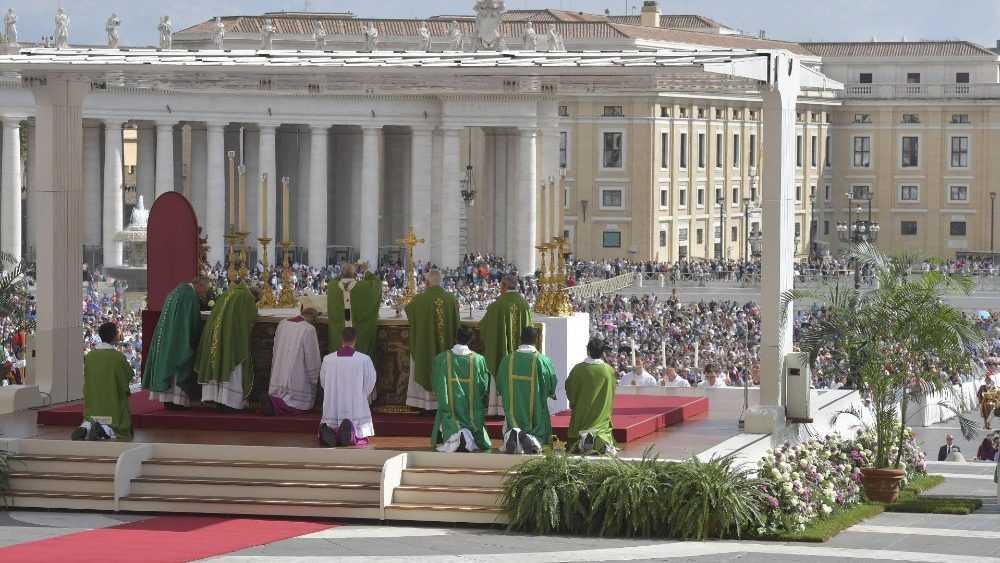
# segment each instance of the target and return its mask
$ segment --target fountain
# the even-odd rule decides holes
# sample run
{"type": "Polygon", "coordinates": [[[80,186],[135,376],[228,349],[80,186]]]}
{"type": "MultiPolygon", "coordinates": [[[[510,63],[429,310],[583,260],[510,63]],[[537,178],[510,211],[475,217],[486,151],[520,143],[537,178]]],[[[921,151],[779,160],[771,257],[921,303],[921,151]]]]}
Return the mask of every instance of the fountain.
{"type": "Polygon", "coordinates": [[[106,273],[113,278],[126,281],[130,290],[144,291],[146,287],[147,246],[147,227],[149,215],[149,210],[145,209],[143,196],[140,195],[132,211],[129,224],[125,229],[116,235],[115,240],[123,242],[125,246],[123,250],[124,264],[120,266],[105,266],[106,273]]]}

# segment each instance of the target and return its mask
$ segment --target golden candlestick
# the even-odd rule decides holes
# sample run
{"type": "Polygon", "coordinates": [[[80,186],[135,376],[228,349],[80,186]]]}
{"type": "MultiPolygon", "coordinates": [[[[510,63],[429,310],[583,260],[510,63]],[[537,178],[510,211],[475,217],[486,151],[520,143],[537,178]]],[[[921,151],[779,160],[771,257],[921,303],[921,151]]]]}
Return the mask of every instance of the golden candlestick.
{"type": "Polygon", "coordinates": [[[553,280],[551,310],[553,316],[558,316],[562,317],[572,315],[574,311],[567,290],[568,284],[566,266],[566,257],[568,253],[569,242],[566,237],[559,236],[554,238],[552,245],[554,252],[553,260],[555,261],[553,280]]]}
{"type": "Polygon", "coordinates": [[[418,239],[415,234],[412,226],[409,226],[406,236],[396,241],[406,248],[406,261],[405,265],[407,282],[406,288],[403,293],[398,299],[396,304],[397,312],[401,312],[404,307],[411,301],[416,294],[416,273],[414,261],[414,249],[416,245],[425,243],[425,239],[418,239]]]}
{"type": "Polygon", "coordinates": [[[262,282],[260,296],[258,303],[258,308],[261,309],[275,308],[278,304],[273,291],[270,281],[270,276],[268,254],[268,247],[273,239],[266,237],[261,237],[257,239],[262,249],[262,271],[261,280],[262,282]]]}
{"type": "Polygon", "coordinates": [[[539,314],[548,315],[551,298],[550,284],[551,280],[545,259],[549,246],[546,242],[535,246],[539,253],[540,264],[538,269],[541,273],[537,281],[539,286],[539,292],[537,296],[534,311],[539,314]]]}
{"type": "Polygon", "coordinates": [[[239,264],[238,275],[238,281],[246,282],[249,278],[248,257],[246,241],[249,234],[248,232],[239,232],[235,234],[239,237],[238,238],[240,247],[238,260],[239,264]]]}
{"type": "Polygon", "coordinates": [[[283,250],[283,255],[282,288],[279,295],[278,302],[278,306],[282,308],[293,308],[297,303],[290,264],[290,249],[294,242],[286,240],[280,243],[283,250]]]}
{"type": "Polygon", "coordinates": [[[239,266],[238,261],[239,255],[237,246],[240,239],[238,233],[232,231],[224,236],[227,244],[227,277],[230,285],[234,285],[238,282],[239,276],[239,266]]]}

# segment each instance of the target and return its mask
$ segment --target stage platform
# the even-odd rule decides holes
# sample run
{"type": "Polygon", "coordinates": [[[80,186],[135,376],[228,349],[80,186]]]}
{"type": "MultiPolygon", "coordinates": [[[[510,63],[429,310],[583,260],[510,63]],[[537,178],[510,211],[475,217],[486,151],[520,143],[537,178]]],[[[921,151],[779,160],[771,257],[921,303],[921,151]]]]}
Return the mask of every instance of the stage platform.
{"type": "MultiPolygon", "coordinates": [[[[319,413],[290,417],[269,417],[247,412],[240,413],[222,412],[214,409],[197,407],[189,410],[165,410],[159,402],[149,400],[146,392],[133,394],[130,403],[134,428],[146,430],[195,430],[237,432],[273,432],[314,434],[319,424],[319,413]]],[[[615,440],[620,444],[626,444],[704,414],[708,411],[709,402],[706,397],[625,395],[616,397],[612,419],[615,440]]],[[[430,437],[434,416],[376,414],[373,420],[377,436],[414,437],[430,437]]],[[[79,425],[82,419],[82,401],[41,409],[38,414],[37,424],[52,427],[70,427],[79,425]]],[[[570,413],[566,411],[552,416],[553,431],[561,439],[565,439],[570,420],[570,413]]],[[[501,438],[503,418],[491,418],[486,421],[490,437],[501,438]]]]}

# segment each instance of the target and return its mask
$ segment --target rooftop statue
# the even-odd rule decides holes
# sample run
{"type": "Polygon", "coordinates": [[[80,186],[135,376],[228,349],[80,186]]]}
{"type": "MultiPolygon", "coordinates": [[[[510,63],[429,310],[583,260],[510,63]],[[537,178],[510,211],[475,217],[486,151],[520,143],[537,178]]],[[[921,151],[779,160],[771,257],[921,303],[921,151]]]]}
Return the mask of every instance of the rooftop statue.
{"type": "Polygon", "coordinates": [[[4,18],[4,35],[7,45],[11,47],[18,47],[18,34],[16,25],[17,21],[17,17],[13,9],[10,8],[4,18]]]}
{"type": "Polygon", "coordinates": [[[322,22],[317,20],[314,24],[313,38],[314,40],[314,46],[316,50],[325,50],[328,34],[322,22]]]}
{"type": "Polygon", "coordinates": [[[478,35],[477,39],[476,50],[503,50],[506,46],[500,31],[500,27],[505,9],[504,0],[478,0],[475,6],[477,29],[478,35]]]}
{"type": "Polygon", "coordinates": [[[160,36],[159,43],[161,49],[172,49],[172,24],[170,16],[161,16],[159,26],[158,24],[159,38],[160,36]]]}
{"type": "Polygon", "coordinates": [[[556,30],[555,25],[550,25],[547,36],[548,42],[548,52],[566,52],[566,49],[562,35],[556,30]]]}
{"type": "Polygon", "coordinates": [[[537,50],[537,34],[531,21],[527,21],[527,26],[522,35],[522,46],[525,51],[533,51],[537,50]]]}
{"type": "Polygon", "coordinates": [[[428,52],[432,51],[432,42],[431,35],[426,23],[425,21],[421,26],[418,32],[419,36],[419,45],[418,50],[428,52]]]}
{"type": "Polygon", "coordinates": [[[213,43],[215,48],[220,50],[224,49],[225,25],[221,18],[222,17],[215,17],[215,26],[213,32],[213,43]]]}
{"type": "Polygon", "coordinates": [[[109,48],[116,49],[119,47],[120,37],[119,31],[121,24],[121,18],[114,13],[113,12],[106,22],[107,44],[109,48]]]}
{"type": "Polygon", "coordinates": [[[265,18],[261,33],[261,39],[260,50],[273,50],[273,40],[276,30],[272,20],[269,18],[265,18]]]}
{"type": "Polygon", "coordinates": [[[377,48],[379,40],[379,31],[371,21],[364,34],[366,43],[366,51],[370,52],[374,52],[377,48]]]}
{"type": "Polygon", "coordinates": [[[69,47],[69,30],[70,20],[68,16],[62,8],[58,8],[55,18],[55,49],[65,49],[69,47]]]}
{"type": "Polygon", "coordinates": [[[450,21],[448,34],[449,42],[449,50],[454,51],[463,51],[464,35],[457,22],[457,21],[450,21]]]}

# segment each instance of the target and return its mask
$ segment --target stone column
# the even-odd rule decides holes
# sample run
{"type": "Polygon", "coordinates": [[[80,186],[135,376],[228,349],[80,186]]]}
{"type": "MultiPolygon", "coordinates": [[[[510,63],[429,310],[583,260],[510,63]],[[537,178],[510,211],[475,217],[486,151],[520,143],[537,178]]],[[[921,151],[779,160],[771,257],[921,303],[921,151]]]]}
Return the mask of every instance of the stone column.
{"type": "Polygon", "coordinates": [[[764,152],[762,192],[762,271],[761,294],[762,327],[760,385],[760,402],[747,416],[745,428],[747,433],[770,433],[784,425],[784,358],[792,349],[792,303],[787,304],[788,322],[782,323],[781,295],[793,287],[795,146],[796,140],[796,105],[799,92],[799,60],[793,57],[777,56],[776,68],[785,69],[791,64],[792,72],[777,72],[776,84],[763,89],[763,146],[774,148],[764,152]]]}
{"type": "Polygon", "coordinates": [[[381,169],[381,150],[382,126],[363,126],[361,199],[360,212],[361,221],[359,254],[361,260],[367,261],[373,270],[378,267],[379,236],[379,205],[381,169]]]}
{"type": "Polygon", "coordinates": [[[123,243],[115,239],[116,235],[122,230],[124,206],[122,187],[123,183],[122,156],[123,149],[122,130],[122,122],[108,119],[105,123],[105,147],[103,201],[103,262],[105,268],[123,265],[123,243]]]}
{"type": "Polygon", "coordinates": [[[225,122],[207,122],[206,142],[207,175],[206,180],[205,233],[208,245],[208,263],[213,266],[217,263],[225,263],[225,248],[226,208],[227,202],[225,145],[224,141],[225,122]]]}
{"type": "Polygon", "coordinates": [[[434,259],[441,268],[453,268],[459,265],[460,225],[460,218],[462,201],[460,192],[461,170],[461,128],[445,128],[442,133],[443,140],[442,149],[442,180],[437,200],[440,204],[440,225],[441,233],[439,246],[441,255],[434,259]]]}
{"type": "Polygon", "coordinates": [[[0,239],[0,249],[11,255],[19,261],[22,256],[22,210],[21,191],[20,126],[21,117],[3,117],[2,182],[0,182],[0,203],[2,235],[0,239]]]}
{"type": "Polygon", "coordinates": [[[156,196],[175,189],[174,166],[174,147],[173,130],[178,121],[157,121],[156,126],[157,133],[156,150],[156,167],[155,188],[156,196]]]}
{"type": "Polygon", "coordinates": [[[101,222],[102,218],[101,176],[102,164],[101,160],[100,127],[95,123],[84,126],[83,135],[83,182],[84,204],[84,244],[90,246],[96,246],[101,244],[102,234],[101,222]]]}
{"type": "Polygon", "coordinates": [[[534,248],[537,242],[537,188],[538,184],[537,171],[537,130],[530,128],[519,130],[520,135],[518,165],[519,171],[515,207],[513,241],[513,259],[522,275],[534,274],[536,252],[534,248]]]}
{"type": "MultiPolygon", "coordinates": [[[[264,174],[267,174],[267,207],[265,211],[266,221],[266,235],[273,240],[268,249],[269,261],[273,266],[276,255],[274,251],[278,235],[276,231],[277,223],[277,205],[276,196],[278,192],[277,187],[281,180],[277,176],[276,153],[276,137],[277,123],[261,123],[259,127],[259,173],[257,179],[258,193],[254,195],[258,198],[258,206],[264,204],[259,200],[260,194],[260,183],[264,174]]],[[[256,225],[259,221],[258,216],[248,217],[247,221],[252,222],[256,225]]]]}
{"type": "Polygon", "coordinates": [[[90,80],[72,80],[59,75],[49,74],[45,85],[33,89],[37,105],[34,145],[35,159],[31,186],[37,241],[37,327],[32,343],[31,371],[40,391],[49,394],[51,403],[56,404],[81,398],[83,387],[83,349],[80,308],[82,297],[80,266],[82,259],[82,165],[82,102],[91,90],[90,80]]]}
{"type": "Polygon", "coordinates": [[[294,136],[296,144],[291,148],[296,155],[296,173],[291,179],[290,207],[295,211],[290,218],[290,235],[299,247],[308,249],[310,205],[309,196],[311,182],[310,178],[311,160],[311,128],[308,124],[304,126],[296,126],[294,136]]]}
{"type": "Polygon", "coordinates": [[[328,176],[328,146],[330,131],[328,124],[322,124],[311,127],[310,132],[309,179],[308,191],[306,196],[308,201],[308,239],[303,242],[307,245],[309,264],[315,267],[321,267],[326,265],[329,236],[328,231],[329,227],[328,176]]]}
{"type": "Polygon", "coordinates": [[[153,204],[157,194],[156,187],[156,132],[155,127],[149,124],[144,123],[139,125],[137,132],[137,158],[136,185],[138,194],[143,196],[145,206],[149,209],[153,204]]]}
{"type": "MultiPolygon", "coordinates": [[[[424,127],[413,127],[412,131],[411,150],[411,183],[409,205],[409,222],[412,227],[417,238],[423,238],[430,242],[431,236],[432,159],[433,146],[432,129],[424,127]]],[[[428,262],[431,256],[429,243],[417,246],[414,250],[414,260],[420,262],[428,262]]]]}

